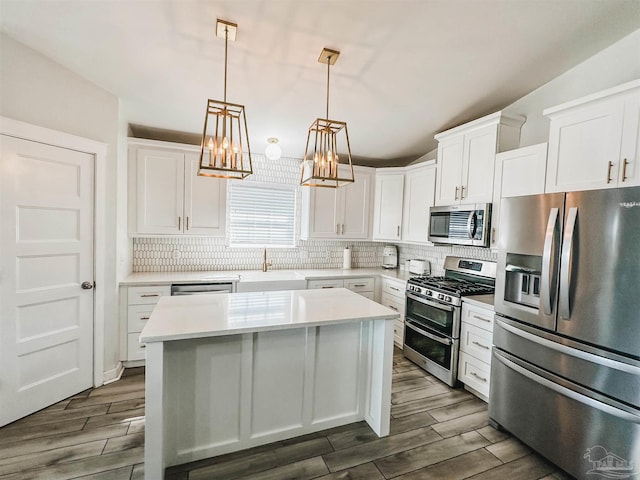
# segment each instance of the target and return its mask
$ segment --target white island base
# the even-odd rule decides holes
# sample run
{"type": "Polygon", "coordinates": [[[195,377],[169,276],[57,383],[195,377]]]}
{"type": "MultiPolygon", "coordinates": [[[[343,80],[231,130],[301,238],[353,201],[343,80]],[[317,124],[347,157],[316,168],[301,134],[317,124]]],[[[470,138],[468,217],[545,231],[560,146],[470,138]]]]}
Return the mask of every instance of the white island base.
{"type": "Polygon", "coordinates": [[[345,289],[244,293],[162,298],[141,335],[141,341],[146,343],[145,479],[163,479],[166,467],[227,453],[362,420],[366,420],[379,437],[389,434],[394,320],[399,316],[396,312],[345,289]]]}

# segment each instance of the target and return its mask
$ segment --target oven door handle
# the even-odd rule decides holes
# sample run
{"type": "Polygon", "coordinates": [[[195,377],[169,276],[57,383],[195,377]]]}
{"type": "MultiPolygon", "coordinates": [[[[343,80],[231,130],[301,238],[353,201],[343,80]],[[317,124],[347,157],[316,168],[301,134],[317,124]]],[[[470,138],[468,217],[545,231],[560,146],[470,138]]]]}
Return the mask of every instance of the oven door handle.
{"type": "Polygon", "coordinates": [[[439,309],[450,312],[454,311],[454,307],[447,305],[431,301],[421,297],[416,296],[406,291],[407,298],[410,298],[415,301],[426,304],[439,309]]]}
{"type": "Polygon", "coordinates": [[[408,328],[437,342],[445,345],[450,346],[454,341],[447,337],[446,338],[442,338],[426,331],[418,328],[410,321],[406,319],[405,323],[408,328]]]}

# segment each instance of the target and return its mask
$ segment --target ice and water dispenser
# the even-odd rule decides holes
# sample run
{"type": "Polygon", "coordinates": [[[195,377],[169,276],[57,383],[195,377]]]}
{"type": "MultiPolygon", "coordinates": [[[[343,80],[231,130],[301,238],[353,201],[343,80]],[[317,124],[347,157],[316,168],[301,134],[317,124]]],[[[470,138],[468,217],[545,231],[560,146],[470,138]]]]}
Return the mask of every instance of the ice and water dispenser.
{"type": "Polygon", "coordinates": [[[504,299],[507,301],[538,309],[540,304],[542,257],[538,256],[507,253],[506,262],[505,288],[504,299]]]}

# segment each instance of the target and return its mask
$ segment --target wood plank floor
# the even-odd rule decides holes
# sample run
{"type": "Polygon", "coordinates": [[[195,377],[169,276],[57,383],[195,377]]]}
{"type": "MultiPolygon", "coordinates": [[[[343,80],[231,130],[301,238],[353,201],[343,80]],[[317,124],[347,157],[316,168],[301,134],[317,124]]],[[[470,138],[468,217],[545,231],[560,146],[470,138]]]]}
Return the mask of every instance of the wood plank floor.
{"type": "MultiPolygon", "coordinates": [[[[387,438],[377,438],[365,421],[214,458],[168,468],[166,480],[380,480],[474,479],[525,480],[531,479],[565,480],[570,478],[513,438],[488,426],[487,404],[462,389],[451,389],[408,361],[397,349],[394,356],[391,433],[387,438]]],[[[127,369],[121,380],[99,388],[86,391],[0,429],[0,480],[55,479],[137,480],[143,478],[144,418],[144,368],[127,369]]]]}

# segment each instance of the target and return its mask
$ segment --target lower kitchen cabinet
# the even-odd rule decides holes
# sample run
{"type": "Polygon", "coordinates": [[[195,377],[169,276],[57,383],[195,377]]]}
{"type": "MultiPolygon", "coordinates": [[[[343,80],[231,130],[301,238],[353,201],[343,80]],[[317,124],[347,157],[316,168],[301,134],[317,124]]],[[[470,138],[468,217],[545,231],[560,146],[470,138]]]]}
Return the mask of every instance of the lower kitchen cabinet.
{"type": "Polygon", "coordinates": [[[374,277],[365,277],[361,278],[333,279],[307,280],[307,289],[346,288],[355,292],[369,299],[374,300],[375,285],[375,281],[374,277]]]}
{"type": "Polygon", "coordinates": [[[406,282],[399,280],[394,280],[382,277],[382,287],[381,304],[396,311],[400,314],[400,318],[395,321],[394,326],[394,342],[399,348],[403,348],[404,332],[405,298],[406,282]]]}
{"type": "Polygon", "coordinates": [[[122,349],[121,356],[123,361],[130,362],[145,360],[145,353],[144,346],[139,343],[138,339],[140,334],[161,296],[167,296],[171,293],[169,285],[152,285],[150,286],[137,286],[121,287],[121,301],[126,312],[126,326],[123,325],[124,334],[122,336],[122,349]]]}
{"type": "Polygon", "coordinates": [[[488,305],[484,308],[463,300],[461,318],[460,349],[458,367],[458,378],[466,387],[470,391],[483,400],[488,401],[490,381],[492,337],[493,327],[493,308],[488,305]]]}

